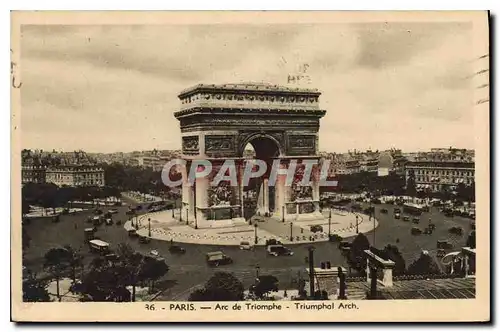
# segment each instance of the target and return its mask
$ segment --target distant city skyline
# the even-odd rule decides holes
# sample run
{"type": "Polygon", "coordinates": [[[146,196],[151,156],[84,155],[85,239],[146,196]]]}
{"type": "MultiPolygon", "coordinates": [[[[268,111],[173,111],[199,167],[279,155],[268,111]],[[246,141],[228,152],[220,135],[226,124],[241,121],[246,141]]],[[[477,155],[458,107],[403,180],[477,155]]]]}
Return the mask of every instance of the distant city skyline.
{"type": "Polygon", "coordinates": [[[321,120],[319,150],[327,152],[338,152],[350,150],[385,150],[395,147],[407,151],[426,151],[436,147],[456,147],[473,149],[475,141],[473,129],[474,93],[470,78],[472,74],[471,24],[458,22],[436,23],[386,23],[356,24],[219,25],[103,26],[22,26],[20,67],[23,84],[21,98],[22,147],[49,150],[82,150],[94,153],[162,149],[177,150],[181,148],[179,124],[172,114],[181,106],[176,94],[186,88],[201,83],[229,83],[245,81],[263,81],[286,86],[289,75],[304,74],[301,85],[321,90],[320,105],[328,114],[321,120]]]}
{"type": "MultiPolygon", "coordinates": [[[[375,149],[371,148],[361,149],[352,149],[345,151],[333,151],[319,150],[319,153],[328,153],[345,154],[351,152],[351,153],[356,151],[361,153],[369,151],[375,152],[376,151],[388,151],[392,149],[399,150],[403,153],[418,153],[429,152],[433,149],[449,149],[449,148],[461,150],[461,149],[472,150],[476,150],[468,148],[453,146],[445,146],[441,147],[438,146],[427,149],[415,150],[408,150],[408,151],[394,147],[383,149],[375,149]]],[[[61,150],[56,149],[52,148],[45,149],[41,148],[26,147],[22,149],[32,150],[31,151],[41,150],[45,152],[52,152],[55,150],[56,153],[71,153],[77,151],[82,151],[88,154],[112,154],[121,153],[128,154],[138,152],[152,152],[156,148],[148,148],[140,150],[120,151],[88,151],[83,149],[61,150]]],[[[181,151],[181,147],[174,149],[156,149],[158,151],[181,151]]],[[[244,150],[250,150],[248,147],[244,150]]]]}

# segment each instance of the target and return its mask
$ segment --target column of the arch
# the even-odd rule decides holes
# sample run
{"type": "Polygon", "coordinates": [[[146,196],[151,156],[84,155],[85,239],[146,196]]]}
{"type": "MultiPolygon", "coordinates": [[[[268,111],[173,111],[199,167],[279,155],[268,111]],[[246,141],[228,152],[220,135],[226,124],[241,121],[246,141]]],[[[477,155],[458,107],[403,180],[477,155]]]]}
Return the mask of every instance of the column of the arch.
{"type": "Polygon", "coordinates": [[[239,161],[237,169],[238,171],[237,177],[239,189],[238,195],[239,194],[240,209],[241,217],[245,219],[244,208],[244,185],[243,180],[244,176],[245,164],[245,160],[243,159],[239,161]]]}
{"type": "Polygon", "coordinates": [[[320,168],[318,164],[317,164],[313,166],[311,177],[312,187],[312,198],[314,202],[314,212],[320,213],[320,207],[319,203],[320,199],[320,168]]]}
{"type": "MultiPolygon", "coordinates": [[[[208,176],[203,176],[205,177],[196,178],[195,183],[195,188],[196,210],[196,223],[198,228],[206,228],[210,226],[210,222],[207,218],[204,212],[208,206],[208,192],[210,184],[210,180],[208,176]]],[[[198,167],[203,167],[202,165],[198,167]]]]}
{"type": "Polygon", "coordinates": [[[257,205],[258,206],[258,210],[261,215],[266,215],[264,214],[269,213],[269,180],[268,178],[264,178],[260,186],[257,205]]]}
{"type": "MultiPolygon", "coordinates": [[[[280,221],[285,221],[287,214],[286,207],[286,203],[289,199],[289,189],[286,185],[286,174],[278,174],[276,178],[275,191],[275,198],[276,204],[275,202],[276,210],[274,215],[280,219],[280,221]]],[[[280,169],[286,169],[287,165],[285,161],[280,161],[280,166],[279,164],[280,169]]]]}
{"type": "Polygon", "coordinates": [[[189,204],[190,188],[188,181],[188,169],[187,167],[188,163],[185,164],[187,165],[179,166],[182,177],[182,193],[181,206],[179,210],[179,221],[185,221],[185,210],[187,205],[189,204]]]}
{"type": "MultiPolygon", "coordinates": [[[[188,183],[187,194],[187,201],[188,205],[184,209],[185,216],[184,217],[184,221],[185,221],[194,227],[196,226],[196,222],[195,224],[196,219],[195,214],[196,210],[195,203],[195,183],[188,180],[187,185],[188,183]]],[[[189,161],[186,166],[187,166],[187,173],[189,176],[189,171],[192,163],[193,162],[189,161]]]]}

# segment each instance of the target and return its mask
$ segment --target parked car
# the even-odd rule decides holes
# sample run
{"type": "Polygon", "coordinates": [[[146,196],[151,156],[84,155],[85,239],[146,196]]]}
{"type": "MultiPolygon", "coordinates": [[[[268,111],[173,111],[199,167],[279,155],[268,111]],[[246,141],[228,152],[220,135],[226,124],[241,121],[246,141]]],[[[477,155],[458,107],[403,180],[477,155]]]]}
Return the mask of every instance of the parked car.
{"type": "Polygon", "coordinates": [[[310,231],[314,233],[319,232],[323,232],[323,227],[320,225],[314,225],[310,227],[310,231]]]}
{"type": "Polygon", "coordinates": [[[410,221],[410,217],[408,216],[404,216],[403,219],[403,221],[410,221]]]}
{"type": "Polygon", "coordinates": [[[395,219],[400,219],[401,217],[400,213],[395,213],[394,216],[395,219]]]}
{"type": "Polygon", "coordinates": [[[240,242],[240,244],[239,248],[242,250],[253,250],[254,248],[253,244],[252,246],[248,241],[244,241],[240,242]]]}
{"type": "Polygon", "coordinates": [[[154,257],[158,257],[159,256],[159,252],[156,250],[151,250],[150,253],[150,255],[154,257]]]}
{"type": "Polygon", "coordinates": [[[233,260],[228,256],[221,251],[217,251],[215,252],[210,252],[206,254],[206,260],[208,265],[214,267],[216,267],[220,265],[225,265],[232,264],[233,260]]]}
{"type": "Polygon", "coordinates": [[[414,217],[412,220],[413,223],[415,224],[419,224],[420,220],[418,217],[414,217]]]}
{"type": "Polygon", "coordinates": [[[446,254],[445,250],[443,249],[438,249],[436,255],[436,257],[441,258],[445,256],[446,254]]]}
{"type": "Polygon", "coordinates": [[[283,246],[284,245],[269,245],[267,248],[267,250],[268,254],[276,257],[279,256],[291,256],[294,254],[293,251],[288,248],[283,246]]]}
{"type": "Polygon", "coordinates": [[[384,208],[383,207],[380,211],[381,213],[386,214],[388,213],[388,210],[384,208]]]}
{"type": "Polygon", "coordinates": [[[111,218],[107,218],[105,221],[105,224],[109,226],[109,225],[113,225],[113,220],[111,218]]]}
{"type": "Polygon", "coordinates": [[[186,253],[186,249],[178,245],[171,245],[169,248],[169,252],[173,254],[182,254],[186,253]]]}
{"type": "Polygon", "coordinates": [[[394,210],[394,214],[400,214],[401,213],[401,209],[399,208],[395,208],[394,210]]]}

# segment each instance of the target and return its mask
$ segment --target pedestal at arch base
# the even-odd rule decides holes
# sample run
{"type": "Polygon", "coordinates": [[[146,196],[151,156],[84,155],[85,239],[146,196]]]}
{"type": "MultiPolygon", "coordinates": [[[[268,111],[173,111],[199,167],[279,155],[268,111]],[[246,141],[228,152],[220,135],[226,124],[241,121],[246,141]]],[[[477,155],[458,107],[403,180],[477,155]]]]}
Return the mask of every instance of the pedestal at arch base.
{"type": "MultiPolygon", "coordinates": [[[[218,228],[231,227],[244,225],[248,225],[244,218],[239,215],[238,211],[241,211],[241,207],[238,205],[234,205],[230,206],[226,205],[219,205],[221,206],[201,207],[197,207],[197,211],[196,228],[201,229],[218,228]]],[[[194,226],[194,222],[189,225],[194,226]]]]}

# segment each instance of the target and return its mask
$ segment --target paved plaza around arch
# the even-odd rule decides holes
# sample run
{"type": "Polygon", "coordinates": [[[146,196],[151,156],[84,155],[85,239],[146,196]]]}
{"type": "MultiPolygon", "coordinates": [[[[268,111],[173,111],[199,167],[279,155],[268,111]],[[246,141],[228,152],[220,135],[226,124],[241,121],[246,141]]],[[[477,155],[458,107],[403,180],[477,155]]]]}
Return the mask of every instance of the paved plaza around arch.
{"type": "MultiPolygon", "coordinates": [[[[138,218],[139,228],[136,232],[141,236],[149,237],[149,218],[151,223],[151,238],[157,240],[170,241],[184,243],[216,245],[239,245],[243,240],[255,245],[255,238],[257,233],[257,245],[265,245],[267,239],[275,239],[287,244],[319,242],[328,240],[328,217],[329,211],[323,211],[324,219],[284,223],[276,219],[270,218],[259,218],[262,222],[254,220],[253,224],[245,223],[228,227],[196,229],[179,220],[177,215],[172,216],[172,209],[143,215],[138,218]],[[309,230],[312,225],[321,225],[324,231],[314,233],[309,230]],[[290,242],[290,234],[294,239],[290,242]],[[257,232],[254,228],[257,223],[257,232]]],[[[378,226],[378,221],[371,219],[366,215],[342,211],[332,211],[330,227],[330,233],[339,235],[343,238],[348,238],[356,235],[356,216],[358,216],[358,232],[363,233],[369,232],[378,226]]],[[[133,220],[129,220],[123,225],[127,229],[131,229],[133,220]]]]}

